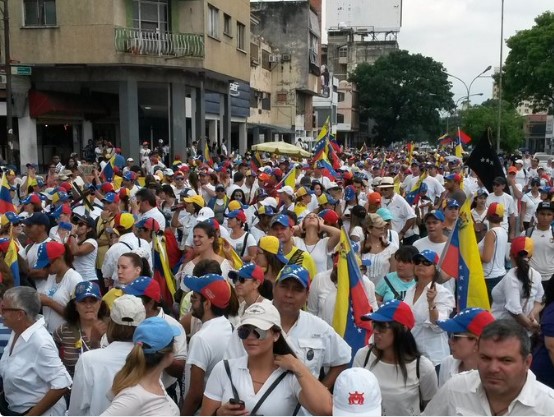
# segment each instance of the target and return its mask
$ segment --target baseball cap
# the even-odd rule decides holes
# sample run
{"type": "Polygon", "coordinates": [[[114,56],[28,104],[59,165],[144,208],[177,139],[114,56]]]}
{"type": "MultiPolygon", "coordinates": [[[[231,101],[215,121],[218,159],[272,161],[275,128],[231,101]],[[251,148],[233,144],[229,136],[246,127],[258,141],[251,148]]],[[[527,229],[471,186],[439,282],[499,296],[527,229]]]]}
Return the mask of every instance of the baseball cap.
{"type": "Polygon", "coordinates": [[[297,198],[307,195],[313,194],[313,190],[312,192],[308,187],[304,186],[302,186],[297,190],[296,195],[297,198]]]}
{"type": "Polygon", "coordinates": [[[139,228],[143,228],[157,233],[160,229],[160,226],[158,222],[153,218],[144,218],[137,222],[135,227],[139,228]]]}
{"type": "Polygon", "coordinates": [[[138,297],[142,296],[146,296],[152,299],[157,302],[161,302],[161,290],[159,285],[157,281],[149,277],[145,276],[140,276],[126,286],[123,290],[124,293],[138,297]]]}
{"type": "Polygon", "coordinates": [[[113,192],[109,192],[103,197],[102,201],[104,202],[110,203],[119,203],[120,199],[119,195],[113,192]]]}
{"type": "Polygon", "coordinates": [[[399,300],[393,299],[381,305],[381,307],[375,312],[367,314],[362,316],[361,319],[366,321],[389,322],[395,321],[405,326],[409,329],[413,328],[415,324],[415,319],[412,310],[408,304],[399,300]]]}
{"type": "Polygon", "coordinates": [[[326,193],[322,193],[319,197],[317,197],[318,204],[321,205],[329,204],[333,205],[337,204],[337,200],[335,199],[330,195],[326,193]]]}
{"type": "Polygon", "coordinates": [[[373,373],[367,369],[359,367],[347,369],[340,373],[335,382],[333,393],[333,416],[381,416],[382,412],[381,405],[381,390],[377,379],[373,373]]]}
{"type": "Polygon", "coordinates": [[[21,202],[22,205],[31,204],[40,204],[43,202],[42,201],[39,195],[35,193],[29,195],[24,199],[21,202]]]}
{"type": "Polygon", "coordinates": [[[530,257],[533,255],[534,247],[534,243],[532,239],[528,237],[524,236],[519,236],[512,240],[510,252],[512,256],[526,256],[530,257]]]}
{"type": "Polygon", "coordinates": [[[453,174],[451,174],[444,177],[445,180],[453,181],[459,183],[463,182],[462,181],[462,177],[459,174],[455,173],[453,174]]]}
{"type": "Polygon", "coordinates": [[[274,208],[275,211],[278,205],[276,199],[273,197],[267,197],[260,203],[265,206],[270,206],[274,208]]]}
{"type": "Polygon", "coordinates": [[[272,228],[275,224],[279,224],[285,227],[289,227],[292,225],[288,216],[284,214],[279,214],[273,218],[271,222],[271,226],[272,228]]]}
{"type": "Polygon", "coordinates": [[[127,171],[123,176],[123,179],[129,181],[135,181],[137,177],[137,175],[135,172],[131,171],[127,171]]]}
{"type": "Polygon", "coordinates": [[[387,188],[394,187],[394,179],[391,177],[383,177],[382,179],[381,177],[381,181],[379,184],[379,188],[387,188]]]}
{"type": "Polygon", "coordinates": [[[374,205],[380,205],[381,203],[381,194],[377,192],[373,192],[368,195],[368,203],[374,205]]]}
{"type": "Polygon", "coordinates": [[[495,177],[493,181],[493,184],[498,184],[505,185],[507,182],[505,177],[499,176],[497,177],[495,177]]]}
{"type": "Polygon", "coordinates": [[[291,264],[293,265],[286,265],[281,271],[277,277],[275,282],[282,281],[286,279],[291,279],[291,278],[295,279],[302,284],[303,288],[309,288],[310,280],[309,272],[306,269],[299,265],[291,264]]]}
{"type": "Polygon", "coordinates": [[[338,184],[337,183],[332,181],[332,182],[329,183],[326,189],[327,191],[330,190],[340,188],[338,184]]]}
{"type": "Polygon", "coordinates": [[[538,205],[536,211],[537,213],[542,210],[547,210],[554,211],[554,204],[550,201],[541,201],[538,205]]]}
{"type": "Polygon", "coordinates": [[[106,182],[101,185],[101,191],[104,193],[114,192],[114,187],[112,183],[106,182]]]}
{"type": "Polygon", "coordinates": [[[186,197],[182,200],[186,203],[194,203],[201,207],[203,207],[205,206],[205,202],[202,196],[200,195],[193,195],[195,196],[186,197]]]}
{"type": "Polygon", "coordinates": [[[439,257],[437,253],[433,251],[429,250],[424,250],[418,254],[414,255],[412,259],[415,261],[416,260],[426,260],[433,263],[435,265],[437,265],[439,261],[439,257]]]}
{"type": "Polygon", "coordinates": [[[382,217],[375,213],[369,213],[368,216],[371,227],[374,227],[381,228],[386,226],[386,222],[384,221],[382,217]]]}
{"type": "Polygon", "coordinates": [[[495,203],[490,204],[488,208],[487,209],[487,216],[496,215],[500,217],[504,217],[505,209],[503,204],[495,202],[495,203]]]}
{"type": "Polygon", "coordinates": [[[522,159],[518,159],[514,162],[517,164],[523,164],[523,160],[522,159]]]}
{"type": "Polygon", "coordinates": [[[45,268],[49,265],[55,260],[61,257],[65,254],[65,248],[64,244],[54,241],[49,241],[40,244],[38,248],[37,255],[37,259],[33,268],[36,269],[41,269],[45,268]]]}
{"type": "Polygon", "coordinates": [[[110,313],[110,318],[114,323],[125,326],[138,326],[141,322],[145,320],[146,316],[145,308],[141,299],[132,295],[125,294],[116,299],[113,304],[110,313]]]}
{"type": "Polygon", "coordinates": [[[114,221],[114,228],[119,228],[127,230],[133,227],[135,223],[135,219],[131,213],[125,213],[120,213],[115,216],[114,221]]]}
{"type": "Polygon", "coordinates": [[[47,229],[50,225],[50,221],[47,215],[43,213],[39,212],[35,212],[29,217],[24,220],[23,219],[23,224],[30,226],[35,225],[42,225],[46,227],[47,229]]]}
{"type": "Polygon", "coordinates": [[[229,211],[237,210],[246,209],[250,206],[246,205],[243,205],[239,200],[234,200],[230,201],[227,207],[229,211]]]}
{"type": "Polygon", "coordinates": [[[183,290],[187,289],[201,294],[213,304],[217,307],[224,308],[228,306],[230,301],[231,293],[230,285],[221,275],[215,274],[208,274],[200,277],[190,275],[186,275],[183,280],[181,286],[183,290]]]}
{"type": "Polygon", "coordinates": [[[134,162],[134,159],[132,157],[128,157],[130,158],[127,158],[127,162],[134,162]]]}
{"type": "Polygon", "coordinates": [[[11,223],[15,225],[20,224],[22,220],[21,219],[16,213],[10,211],[5,213],[0,216],[0,225],[3,226],[8,225],[6,224],[11,223]]]}
{"type": "Polygon", "coordinates": [[[265,215],[269,216],[273,216],[275,213],[275,212],[273,208],[274,207],[261,205],[258,209],[257,212],[257,216],[265,215]]]}
{"type": "Polygon", "coordinates": [[[254,326],[262,330],[268,330],[275,326],[281,329],[281,322],[280,315],[276,307],[270,302],[265,301],[260,303],[254,303],[245,310],[240,322],[240,326],[249,325],[254,326]]]}
{"type": "Polygon", "coordinates": [[[240,222],[245,223],[247,222],[246,216],[243,210],[233,210],[226,214],[226,217],[231,218],[238,219],[240,222]]]}
{"type": "Polygon", "coordinates": [[[394,217],[391,211],[387,208],[381,208],[376,211],[376,214],[380,216],[384,221],[392,221],[394,217]]]}
{"type": "Polygon", "coordinates": [[[434,217],[441,222],[445,222],[445,218],[443,212],[440,210],[432,210],[426,214],[423,219],[424,223],[430,216],[434,217]]]}
{"type": "Polygon", "coordinates": [[[514,166],[510,166],[508,169],[508,174],[517,174],[518,171],[516,167],[514,166]]]}
{"type": "Polygon", "coordinates": [[[288,260],[283,253],[282,244],[277,237],[273,236],[263,236],[258,243],[258,247],[270,253],[275,255],[282,263],[287,264],[288,260]]]}
{"type": "Polygon", "coordinates": [[[294,191],[292,187],[290,186],[284,186],[279,190],[278,191],[279,193],[283,193],[287,194],[292,197],[294,195],[294,191]]]}
{"type": "Polygon", "coordinates": [[[52,217],[55,219],[59,219],[62,214],[69,215],[71,214],[71,207],[68,205],[70,204],[63,204],[59,206],[52,212],[52,217]]]}
{"type": "Polygon", "coordinates": [[[133,335],[133,341],[135,345],[141,345],[144,352],[150,354],[156,353],[170,345],[175,337],[181,335],[181,330],[176,326],[172,326],[163,317],[150,317],[141,322],[137,327],[133,335]]]}
{"type": "Polygon", "coordinates": [[[231,280],[236,281],[240,277],[248,279],[253,279],[259,281],[261,284],[264,280],[264,273],[263,269],[259,266],[253,263],[247,263],[242,266],[238,271],[229,271],[228,276],[231,280]]]}
{"type": "Polygon", "coordinates": [[[459,208],[460,206],[459,202],[455,199],[453,198],[451,198],[446,201],[446,207],[449,208],[459,208]]]}
{"type": "Polygon", "coordinates": [[[338,214],[334,211],[329,209],[325,209],[318,213],[318,216],[324,219],[325,222],[330,225],[336,225],[338,222],[339,218],[338,214]]]}
{"type": "Polygon", "coordinates": [[[469,308],[462,311],[452,318],[445,320],[441,320],[437,321],[437,324],[440,328],[449,333],[463,333],[470,332],[479,337],[486,326],[495,320],[494,316],[489,311],[478,308],[469,308]]]}
{"type": "Polygon", "coordinates": [[[91,281],[83,281],[78,283],[75,287],[74,296],[76,302],[80,302],[87,298],[91,297],[101,301],[102,298],[99,286],[95,282],[91,281]]]}
{"type": "Polygon", "coordinates": [[[207,207],[203,207],[198,213],[197,217],[197,221],[200,222],[207,220],[216,216],[214,212],[211,208],[207,207]]]}

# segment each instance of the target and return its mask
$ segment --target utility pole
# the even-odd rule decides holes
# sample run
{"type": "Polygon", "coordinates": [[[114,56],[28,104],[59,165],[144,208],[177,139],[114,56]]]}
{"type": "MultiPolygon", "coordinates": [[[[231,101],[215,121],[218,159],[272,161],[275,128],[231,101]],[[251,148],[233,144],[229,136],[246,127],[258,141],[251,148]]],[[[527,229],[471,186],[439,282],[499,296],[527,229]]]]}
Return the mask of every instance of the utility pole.
{"type": "Polygon", "coordinates": [[[504,0],[501,0],[501,24],[500,47],[500,56],[499,71],[498,94],[498,124],[497,128],[496,149],[497,154],[500,153],[501,125],[502,125],[502,88],[503,56],[503,45],[504,41],[503,37],[504,27],[504,0]]]}
{"type": "Polygon", "coordinates": [[[12,141],[13,135],[13,130],[12,115],[13,111],[12,102],[12,77],[11,70],[10,37],[8,0],[2,0],[3,4],[4,41],[4,65],[6,81],[6,146],[6,159],[9,165],[10,164],[14,163],[13,158],[13,145],[12,141]]]}

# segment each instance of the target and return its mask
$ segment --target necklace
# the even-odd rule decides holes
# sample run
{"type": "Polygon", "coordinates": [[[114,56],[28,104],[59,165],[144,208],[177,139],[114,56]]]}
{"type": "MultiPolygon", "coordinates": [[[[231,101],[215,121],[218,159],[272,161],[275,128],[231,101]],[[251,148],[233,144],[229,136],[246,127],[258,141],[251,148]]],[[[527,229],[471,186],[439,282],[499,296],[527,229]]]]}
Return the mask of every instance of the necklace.
{"type": "Polygon", "coordinates": [[[311,255],[313,251],[314,251],[317,246],[318,242],[319,244],[319,239],[315,244],[311,245],[308,245],[304,240],[304,242],[306,249],[310,255],[311,255]],[[311,248],[311,249],[309,248],[310,246],[311,248]]]}

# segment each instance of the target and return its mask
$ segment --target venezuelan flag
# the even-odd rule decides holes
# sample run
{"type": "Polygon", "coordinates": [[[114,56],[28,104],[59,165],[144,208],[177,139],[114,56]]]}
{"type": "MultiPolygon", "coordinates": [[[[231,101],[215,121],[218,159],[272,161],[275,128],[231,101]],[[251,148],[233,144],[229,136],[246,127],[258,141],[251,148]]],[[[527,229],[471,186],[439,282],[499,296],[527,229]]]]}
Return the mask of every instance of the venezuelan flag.
{"type": "Polygon", "coordinates": [[[413,144],[411,142],[407,144],[408,156],[408,164],[411,164],[413,156],[414,148],[413,144]]]}
{"type": "Polygon", "coordinates": [[[209,148],[207,140],[205,143],[204,152],[204,162],[208,164],[210,167],[213,166],[213,161],[211,157],[209,148]]]}
{"type": "Polygon", "coordinates": [[[410,205],[414,205],[418,203],[420,197],[421,191],[421,187],[424,181],[427,177],[427,172],[424,173],[420,175],[418,180],[411,190],[406,194],[405,198],[410,205]]]}
{"type": "Polygon", "coordinates": [[[338,264],[337,285],[337,292],[333,322],[333,326],[336,332],[351,346],[353,354],[359,349],[367,344],[372,331],[370,322],[360,320],[361,316],[372,311],[371,305],[369,303],[367,294],[363,285],[362,277],[355,254],[352,248],[351,242],[344,228],[341,228],[340,249],[338,264]]]}
{"type": "Polygon", "coordinates": [[[9,211],[17,212],[14,205],[13,205],[10,193],[10,187],[7,180],[6,176],[4,171],[2,178],[2,182],[0,188],[0,214],[3,214],[9,211]]]}
{"type": "Polygon", "coordinates": [[[162,299],[169,305],[172,305],[174,301],[174,296],[176,289],[175,279],[171,268],[164,240],[161,236],[154,235],[153,240],[153,279],[157,281],[160,286],[162,299]]]}
{"type": "Polygon", "coordinates": [[[321,140],[327,137],[329,130],[330,117],[327,117],[326,121],[323,126],[317,138],[317,141],[321,140]]]}
{"type": "Polygon", "coordinates": [[[101,172],[101,176],[103,177],[106,182],[112,182],[114,177],[114,170],[116,158],[116,155],[114,155],[108,161],[104,167],[101,172]]]}
{"type": "Polygon", "coordinates": [[[260,154],[256,151],[254,153],[250,162],[250,166],[251,170],[253,173],[257,173],[261,166],[262,166],[262,162],[260,154]]]}
{"type": "Polygon", "coordinates": [[[456,143],[455,150],[455,156],[459,158],[462,158],[463,148],[460,139],[460,128],[458,128],[458,134],[456,138],[455,145],[456,143]]]}
{"type": "Polygon", "coordinates": [[[285,179],[284,184],[289,186],[295,189],[296,183],[296,168],[293,164],[291,168],[285,177],[285,179]]]}
{"type": "Polygon", "coordinates": [[[474,198],[467,198],[460,210],[460,214],[450,239],[442,253],[439,265],[442,270],[447,274],[457,280],[457,307],[459,311],[472,307],[477,307],[485,309],[490,309],[484,275],[478,247],[474,230],[473,218],[471,214],[471,203],[474,198]]]}
{"type": "Polygon", "coordinates": [[[4,238],[0,239],[0,246],[2,246],[6,254],[4,260],[6,264],[11,271],[14,283],[14,286],[20,286],[20,277],[18,261],[18,248],[13,237],[11,238],[4,238]]]}

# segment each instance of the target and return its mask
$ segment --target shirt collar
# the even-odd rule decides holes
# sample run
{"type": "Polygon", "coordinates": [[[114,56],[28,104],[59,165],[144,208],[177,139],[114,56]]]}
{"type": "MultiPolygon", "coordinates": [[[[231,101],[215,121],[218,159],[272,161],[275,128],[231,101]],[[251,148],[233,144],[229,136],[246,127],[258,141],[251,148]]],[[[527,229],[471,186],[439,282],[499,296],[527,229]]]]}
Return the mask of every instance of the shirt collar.
{"type": "Polygon", "coordinates": [[[30,339],[35,332],[42,327],[44,327],[45,323],[44,317],[41,315],[39,315],[34,323],[23,332],[21,333],[21,337],[26,343],[30,339]]]}

